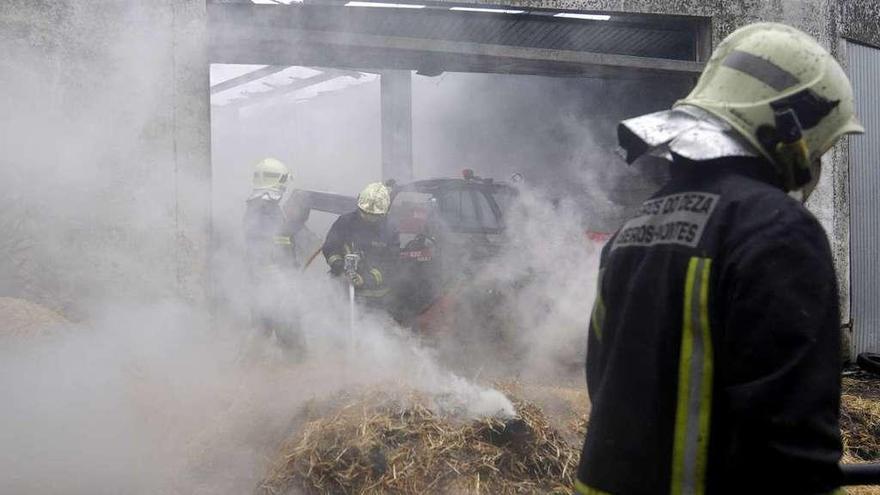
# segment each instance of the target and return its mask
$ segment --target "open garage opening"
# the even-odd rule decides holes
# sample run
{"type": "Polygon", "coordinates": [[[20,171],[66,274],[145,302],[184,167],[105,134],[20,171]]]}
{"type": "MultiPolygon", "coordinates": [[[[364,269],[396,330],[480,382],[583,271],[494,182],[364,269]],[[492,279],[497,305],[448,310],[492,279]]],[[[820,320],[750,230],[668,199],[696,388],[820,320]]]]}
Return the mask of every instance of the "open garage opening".
{"type": "MultiPolygon", "coordinates": [[[[294,187],[353,195],[368,181],[394,179],[399,182],[436,177],[458,177],[463,169],[473,169],[477,175],[505,181],[517,172],[551,200],[571,199],[592,213],[586,231],[613,232],[629,208],[655,189],[663,169],[627,169],[616,156],[616,123],[623,118],[666,108],[689,90],[706,54],[706,19],[447,4],[371,4],[367,2],[328,2],[281,5],[209,2],[210,53],[212,60],[212,119],[215,220],[238,217],[249,186],[250,166],[264,156],[275,156],[293,167],[294,187]]],[[[317,212],[309,225],[320,238],[333,218],[317,212]]]]}

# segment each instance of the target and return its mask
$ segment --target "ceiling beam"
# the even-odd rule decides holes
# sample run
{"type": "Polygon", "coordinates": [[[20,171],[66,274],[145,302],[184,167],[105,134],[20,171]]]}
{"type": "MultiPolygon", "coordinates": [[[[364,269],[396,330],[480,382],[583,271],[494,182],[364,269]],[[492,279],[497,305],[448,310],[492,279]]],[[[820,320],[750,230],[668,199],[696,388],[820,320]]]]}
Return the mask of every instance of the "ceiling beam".
{"type": "Polygon", "coordinates": [[[260,69],[250,72],[244,74],[211,86],[210,90],[211,94],[215,94],[225,90],[230,89],[269,75],[277,73],[289,67],[284,65],[278,66],[269,65],[260,69]]]}
{"type": "Polygon", "coordinates": [[[445,54],[528,62],[539,62],[575,66],[601,66],[611,68],[699,75],[703,71],[704,64],[700,62],[567,50],[478,43],[377,35],[301,30],[308,43],[340,46],[361,47],[430,54],[445,54]]]}
{"type": "Polygon", "coordinates": [[[244,93],[243,97],[233,100],[228,104],[223,106],[229,108],[242,108],[278,98],[291,93],[343,76],[359,77],[360,73],[352,73],[348,71],[328,70],[306,78],[295,80],[289,84],[277,86],[267,91],[261,92],[244,93]]]}
{"type": "Polygon", "coordinates": [[[663,32],[679,32],[684,40],[693,29],[692,23],[672,24],[664,17],[629,18],[612,22],[574,23],[542,15],[489,17],[445,12],[372,12],[379,9],[353,9],[335,5],[312,5],[307,3],[294,8],[277,9],[255,6],[208,3],[209,58],[212,62],[339,67],[377,72],[388,69],[416,70],[431,74],[448,71],[551,75],[556,76],[633,78],[662,75],[693,78],[703,70],[703,63],[671,57],[648,55],[659,52],[640,45],[642,51],[621,54],[575,49],[575,43],[559,43],[541,47],[497,43],[498,36],[483,37],[472,35],[474,30],[485,29],[514,33],[526,27],[523,42],[543,43],[543,38],[536,35],[536,26],[558,26],[561,32],[570,32],[573,25],[580,26],[588,36],[609,37],[608,29],[617,35],[651,35],[669,41],[663,32]],[[423,37],[406,26],[417,18],[421,24],[432,18],[456,27],[459,36],[468,36],[468,39],[442,39],[423,37]]]}
{"type": "Polygon", "coordinates": [[[312,30],[262,27],[258,35],[245,29],[216,29],[212,31],[209,56],[213,63],[260,63],[346,67],[368,67],[374,70],[387,69],[487,72],[559,75],[595,75],[613,77],[624,77],[647,73],[689,76],[698,76],[705,65],[701,62],[566,50],[379,35],[312,30]]]}

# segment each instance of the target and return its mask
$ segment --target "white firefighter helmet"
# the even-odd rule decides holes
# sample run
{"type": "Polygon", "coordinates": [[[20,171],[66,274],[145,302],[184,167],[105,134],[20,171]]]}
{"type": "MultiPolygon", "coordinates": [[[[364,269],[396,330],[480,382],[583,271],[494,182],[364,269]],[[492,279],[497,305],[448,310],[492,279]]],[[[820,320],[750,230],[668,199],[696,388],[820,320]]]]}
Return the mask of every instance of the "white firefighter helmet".
{"type": "Polygon", "coordinates": [[[375,182],[367,185],[358,196],[357,205],[362,212],[373,215],[386,215],[390,206],[390,195],[387,187],[383,183],[375,182]]]}
{"type": "Polygon", "coordinates": [[[755,23],[739,29],[723,40],[714,52],[693,91],[676,105],[690,105],[698,107],[726,121],[780,171],[788,189],[799,189],[809,180],[809,165],[815,163],[844,134],[865,132],[854,115],[853,92],[848,78],[836,60],[812,37],[792,27],[776,23],[755,23]]]}
{"type": "Polygon", "coordinates": [[[265,158],[255,165],[253,176],[253,190],[267,190],[283,194],[291,178],[288,168],[280,161],[274,158],[265,158]]]}

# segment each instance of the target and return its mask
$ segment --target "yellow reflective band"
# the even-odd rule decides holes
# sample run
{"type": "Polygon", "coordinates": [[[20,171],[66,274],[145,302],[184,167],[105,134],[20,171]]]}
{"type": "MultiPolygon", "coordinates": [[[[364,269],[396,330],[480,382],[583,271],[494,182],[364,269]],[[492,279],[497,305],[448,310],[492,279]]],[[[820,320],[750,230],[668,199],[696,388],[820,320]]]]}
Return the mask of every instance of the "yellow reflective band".
{"type": "Polygon", "coordinates": [[[371,270],[370,268],[370,272],[376,280],[376,284],[381,286],[383,283],[383,278],[381,272],[377,269],[376,268],[372,268],[371,270]]]}
{"type": "Polygon", "coordinates": [[[590,487],[578,479],[575,479],[575,490],[577,494],[584,495],[611,495],[607,492],[603,491],[590,487]]]}
{"type": "Polygon", "coordinates": [[[361,289],[356,293],[360,296],[371,298],[376,298],[383,297],[390,292],[390,288],[379,288],[377,289],[361,289]]]}
{"type": "Polygon", "coordinates": [[[598,341],[601,342],[602,338],[602,329],[604,322],[606,310],[601,292],[602,284],[603,269],[599,271],[597,279],[597,285],[594,305],[591,317],[591,327],[598,341]]]}
{"type": "Polygon", "coordinates": [[[711,272],[711,259],[694,257],[689,262],[685,283],[681,351],[679,363],[679,380],[675,427],[673,459],[670,494],[703,494],[705,490],[705,478],[711,408],[713,365],[713,355],[708,310],[709,277],[711,272]]]}
{"type": "Polygon", "coordinates": [[[702,361],[702,378],[700,394],[699,425],[699,447],[697,451],[696,468],[699,489],[698,493],[704,493],[707,468],[708,447],[709,443],[714,373],[714,351],[712,340],[708,306],[711,266],[712,259],[706,258],[702,272],[699,296],[699,308],[700,328],[704,350],[704,357],[702,361]]]}
{"type": "Polygon", "coordinates": [[[274,243],[278,245],[292,245],[292,242],[289,236],[275,236],[274,239],[274,243]]]}
{"type": "Polygon", "coordinates": [[[336,254],[330,256],[327,260],[328,264],[332,264],[331,265],[337,261],[341,261],[344,259],[343,256],[336,254]]]}

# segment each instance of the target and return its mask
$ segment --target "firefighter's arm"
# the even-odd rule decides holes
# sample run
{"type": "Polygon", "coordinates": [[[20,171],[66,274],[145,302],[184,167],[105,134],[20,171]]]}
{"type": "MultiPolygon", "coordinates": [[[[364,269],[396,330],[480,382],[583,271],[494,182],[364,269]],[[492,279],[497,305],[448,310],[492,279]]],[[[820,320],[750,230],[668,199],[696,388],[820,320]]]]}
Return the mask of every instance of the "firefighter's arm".
{"type": "Polygon", "coordinates": [[[340,275],[344,269],[344,261],[345,251],[344,240],[342,234],[342,228],[340,223],[340,219],[337,219],[330,228],[322,248],[322,252],[326,261],[330,267],[331,273],[335,275],[340,275]]]}
{"type": "Polygon", "coordinates": [[[383,271],[378,266],[372,265],[368,265],[360,272],[363,279],[363,287],[370,289],[381,288],[385,286],[385,277],[383,271]]]}
{"type": "Polygon", "coordinates": [[[816,220],[804,211],[787,220],[775,217],[769,225],[745,233],[719,270],[722,299],[717,303],[724,307],[720,348],[715,354],[720,396],[715,398],[730,415],[728,431],[716,432],[730,448],[723,467],[743,479],[766,479],[786,485],[783,491],[807,493],[818,488],[832,490],[839,474],[836,467],[840,450],[838,423],[840,375],[839,309],[835,275],[826,236],[816,220]]]}

